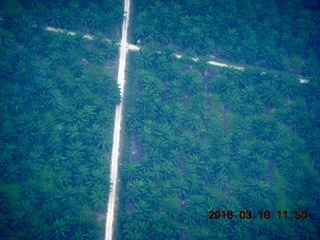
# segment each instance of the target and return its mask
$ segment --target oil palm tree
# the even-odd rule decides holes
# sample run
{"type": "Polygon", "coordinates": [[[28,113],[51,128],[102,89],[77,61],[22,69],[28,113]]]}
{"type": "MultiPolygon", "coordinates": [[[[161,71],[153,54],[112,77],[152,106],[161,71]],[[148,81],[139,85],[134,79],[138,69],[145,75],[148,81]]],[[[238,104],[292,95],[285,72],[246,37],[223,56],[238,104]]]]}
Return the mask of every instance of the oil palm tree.
{"type": "Polygon", "coordinates": [[[238,91],[234,89],[228,93],[228,97],[223,101],[227,103],[226,104],[227,108],[234,112],[235,112],[239,113],[243,111],[241,111],[244,107],[244,105],[241,98],[239,91],[238,91]]]}
{"type": "Polygon", "coordinates": [[[134,203],[134,207],[136,211],[140,214],[145,215],[146,218],[148,214],[149,215],[152,211],[152,209],[150,205],[147,201],[143,200],[138,200],[138,201],[134,203]]]}
{"type": "Polygon", "coordinates": [[[162,81],[169,82],[173,81],[176,77],[177,75],[177,71],[175,67],[171,65],[166,63],[167,64],[163,64],[159,67],[157,72],[159,77],[162,81]]]}
{"type": "Polygon", "coordinates": [[[27,219],[22,215],[24,214],[17,213],[17,214],[8,220],[8,225],[9,229],[16,233],[22,231],[26,228],[27,223],[27,219]]]}
{"type": "Polygon", "coordinates": [[[59,9],[54,9],[47,15],[47,19],[46,20],[48,24],[49,25],[57,27],[62,27],[64,19],[67,18],[64,16],[64,12],[59,9]]]}
{"type": "Polygon", "coordinates": [[[84,186],[89,179],[90,172],[87,166],[83,165],[78,165],[73,175],[74,181],[74,183],[78,186],[84,186]]]}
{"type": "Polygon", "coordinates": [[[90,201],[90,205],[94,207],[94,209],[99,210],[104,209],[106,206],[106,200],[108,195],[108,191],[109,189],[107,187],[102,185],[98,185],[91,193],[91,194],[89,197],[90,201]]]}
{"type": "Polygon", "coordinates": [[[50,226],[42,220],[41,220],[37,222],[32,222],[33,225],[30,230],[30,237],[35,238],[33,239],[45,240],[50,238],[50,226]]]}
{"type": "Polygon", "coordinates": [[[17,39],[23,42],[29,42],[32,37],[33,37],[34,31],[30,25],[30,21],[32,21],[29,17],[25,17],[25,19],[19,19],[19,24],[16,24],[16,27],[14,31],[17,31],[15,36],[16,36],[17,39]]]}
{"type": "Polygon", "coordinates": [[[50,230],[50,238],[55,239],[68,239],[69,237],[70,231],[69,224],[65,221],[62,219],[58,219],[54,221],[52,226],[50,230]]]}
{"type": "Polygon", "coordinates": [[[142,196],[146,193],[146,183],[144,180],[140,179],[134,179],[128,187],[127,192],[127,196],[128,200],[133,202],[140,198],[142,196]]]}
{"type": "Polygon", "coordinates": [[[56,176],[54,181],[57,187],[61,189],[64,189],[71,186],[73,184],[72,177],[72,173],[69,171],[65,169],[62,169],[56,176]]]}
{"type": "Polygon", "coordinates": [[[114,60],[116,57],[118,53],[118,47],[115,42],[110,43],[112,44],[107,44],[105,48],[105,58],[108,60],[114,60]]]}
{"type": "Polygon", "coordinates": [[[312,239],[317,238],[318,233],[316,225],[316,223],[313,224],[309,223],[303,221],[303,222],[298,221],[297,226],[297,230],[296,228],[297,235],[304,239],[312,239]]]}
{"type": "Polygon", "coordinates": [[[242,90],[241,88],[240,95],[243,100],[243,101],[248,103],[256,100],[257,95],[256,90],[254,86],[255,85],[249,84],[251,85],[246,85],[242,90]]]}
{"type": "Polygon", "coordinates": [[[142,68],[147,69],[153,66],[156,57],[151,49],[141,49],[137,54],[135,59],[135,63],[136,63],[138,67],[142,68]]]}
{"type": "Polygon", "coordinates": [[[12,163],[8,162],[5,167],[6,171],[5,171],[3,176],[2,179],[7,183],[13,183],[17,181],[19,177],[18,172],[19,174],[19,167],[15,164],[11,162],[12,163]]]}
{"type": "Polygon", "coordinates": [[[219,174],[218,172],[213,180],[213,184],[221,191],[227,191],[229,187],[229,179],[228,175],[223,172],[219,172],[219,174]]]}
{"type": "Polygon", "coordinates": [[[181,199],[183,199],[182,200],[186,198],[188,193],[188,185],[184,178],[176,178],[178,179],[174,179],[172,183],[172,187],[171,191],[181,199]]]}
{"type": "Polygon", "coordinates": [[[12,47],[16,44],[16,40],[14,35],[10,32],[4,29],[1,29],[0,32],[0,46],[3,47],[8,48],[12,47]]]}
{"type": "Polygon", "coordinates": [[[6,79],[10,76],[11,76],[13,70],[10,66],[9,62],[6,60],[2,59],[1,61],[0,59],[0,76],[2,79],[6,79]]]}
{"type": "Polygon", "coordinates": [[[280,102],[279,95],[279,91],[273,86],[268,82],[264,81],[266,82],[264,82],[258,86],[257,91],[259,94],[259,95],[263,101],[266,105],[271,107],[275,107],[279,106],[280,102]]]}

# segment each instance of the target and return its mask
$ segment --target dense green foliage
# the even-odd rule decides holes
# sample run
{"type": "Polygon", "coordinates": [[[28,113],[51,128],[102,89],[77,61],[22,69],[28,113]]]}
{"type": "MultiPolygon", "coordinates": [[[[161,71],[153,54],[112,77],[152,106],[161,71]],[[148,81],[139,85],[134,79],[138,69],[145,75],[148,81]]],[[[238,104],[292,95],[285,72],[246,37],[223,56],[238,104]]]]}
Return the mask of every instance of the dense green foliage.
{"type": "MultiPolygon", "coordinates": [[[[304,233],[313,238],[317,236],[317,227],[320,223],[317,208],[320,203],[319,174],[320,164],[319,160],[320,154],[318,142],[319,130],[319,95],[313,91],[320,90],[319,84],[301,85],[296,77],[285,74],[275,73],[263,74],[253,70],[241,72],[212,69],[201,70],[187,61],[180,64],[175,60],[171,63],[161,55],[154,54],[152,65],[147,68],[139,67],[134,72],[131,81],[135,81],[134,92],[128,104],[126,119],[126,125],[131,141],[131,154],[122,164],[122,178],[125,182],[121,191],[124,203],[124,208],[120,216],[125,239],[207,239],[220,233],[219,239],[246,239],[246,235],[266,237],[267,239],[298,238],[304,233]],[[272,220],[208,220],[209,209],[239,211],[247,208],[256,213],[260,210],[285,210],[306,209],[309,214],[308,220],[300,221],[295,219],[277,220],[274,214],[272,220]],[[170,68],[169,74],[164,70],[170,68]]],[[[138,53],[132,61],[140,65],[138,53]]]]}
{"type": "Polygon", "coordinates": [[[46,25],[73,30],[77,30],[89,33],[95,33],[100,32],[107,33],[110,38],[112,35],[119,36],[119,26],[122,22],[123,16],[123,11],[121,1],[105,0],[104,1],[98,0],[84,1],[86,0],[75,0],[71,1],[59,0],[52,1],[40,0],[9,0],[5,1],[2,1],[3,8],[5,9],[3,17],[11,24],[16,24],[28,21],[31,23],[43,26],[48,26],[46,25]],[[16,18],[16,17],[21,15],[22,19],[16,18]]]}
{"type": "Polygon", "coordinates": [[[143,49],[130,57],[131,66],[126,101],[125,128],[127,132],[121,170],[122,186],[120,194],[122,204],[119,214],[119,237],[130,240],[162,239],[317,239],[319,235],[320,217],[318,209],[320,202],[320,148],[319,144],[320,108],[320,83],[317,74],[319,70],[317,65],[308,65],[308,71],[294,64],[295,59],[304,64],[311,60],[309,53],[314,56],[312,61],[318,59],[319,49],[313,34],[320,35],[315,28],[319,12],[315,7],[316,1],[309,1],[309,6],[297,1],[278,2],[272,1],[237,1],[143,1],[137,0],[133,3],[134,9],[133,36],[144,44],[143,49]],[[227,70],[209,66],[201,59],[196,63],[184,56],[180,61],[173,56],[177,50],[207,54],[212,52],[222,57],[273,69],[265,72],[256,67],[247,67],[245,71],[227,70]],[[251,210],[257,219],[208,219],[210,209],[224,211],[251,210]],[[284,211],[306,210],[309,215],[307,219],[278,219],[275,213],[279,210],[284,211]],[[302,38],[313,43],[305,44],[304,39],[295,43],[292,23],[309,30],[302,38]],[[270,219],[258,219],[259,210],[270,210],[273,214],[270,219]],[[311,76],[307,84],[300,84],[297,76],[291,73],[305,74],[311,76]],[[311,16],[307,26],[299,21],[305,19],[305,13],[311,16]],[[301,20],[295,20],[297,6],[301,12],[301,20]],[[288,47],[278,43],[283,37],[287,38],[288,47]],[[249,38],[240,36],[251,33],[253,42],[245,42],[249,38]],[[289,23],[275,25],[289,17],[289,23]],[[263,58],[258,52],[270,51],[263,58]],[[225,34],[238,35],[238,39],[225,34]],[[288,61],[286,66],[283,61],[286,56],[288,61]],[[279,58],[276,63],[271,57],[279,58]],[[268,38],[271,33],[277,36],[268,38]],[[247,10],[251,3],[252,10],[247,10]],[[211,31],[214,26],[217,30],[211,31]]]}
{"type": "Polygon", "coordinates": [[[64,1],[8,1],[2,6],[5,10],[2,16],[0,34],[0,117],[0,239],[99,239],[103,235],[106,205],[109,188],[109,155],[112,143],[112,130],[115,105],[119,103],[119,91],[114,76],[115,59],[118,49],[113,43],[109,43],[100,38],[90,42],[80,36],[53,33],[43,30],[47,24],[73,29],[82,30],[86,28],[91,32],[104,32],[113,30],[121,20],[121,5],[108,2],[74,1],[66,6],[64,1]],[[94,20],[96,27],[82,23],[82,9],[90,14],[90,21],[94,20]],[[53,14],[57,14],[63,23],[52,22],[48,19],[53,14]],[[79,10],[73,12],[71,8],[77,5],[79,10]],[[112,7],[108,11],[98,6],[112,7]]]}
{"type": "Polygon", "coordinates": [[[202,54],[212,54],[219,58],[270,68],[274,68],[308,76],[319,73],[320,59],[320,43],[319,39],[320,31],[320,6],[318,0],[299,0],[295,1],[271,0],[267,1],[227,0],[203,0],[199,1],[193,0],[152,1],[134,0],[133,5],[135,9],[133,35],[134,41],[139,39],[144,43],[156,43],[160,45],[175,44],[180,50],[202,54]]]}

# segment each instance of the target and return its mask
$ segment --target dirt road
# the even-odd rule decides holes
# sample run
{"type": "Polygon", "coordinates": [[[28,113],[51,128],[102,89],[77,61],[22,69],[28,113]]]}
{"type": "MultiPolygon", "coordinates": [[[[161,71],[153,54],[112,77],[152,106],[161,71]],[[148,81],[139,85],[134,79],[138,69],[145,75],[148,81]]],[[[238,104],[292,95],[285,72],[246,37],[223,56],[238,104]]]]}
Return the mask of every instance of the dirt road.
{"type": "MultiPolygon", "coordinates": [[[[110,172],[110,180],[112,188],[109,194],[109,198],[106,217],[105,240],[111,240],[113,236],[114,229],[115,215],[117,195],[118,177],[118,165],[119,159],[120,143],[122,116],[123,106],[122,101],[116,108],[114,125],[113,138],[113,143],[111,159],[110,172]]],[[[127,36],[129,20],[130,12],[130,0],[124,0],[124,7],[125,17],[123,21],[122,30],[122,38],[120,44],[119,66],[118,71],[118,84],[120,88],[121,99],[123,99],[124,93],[126,62],[128,48],[127,43],[127,36]]]]}
{"type": "MultiPolygon", "coordinates": [[[[206,62],[208,64],[216,66],[221,67],[231,68],[237,70],[244,71],[245,69],[246,68],[234,65],[233,65],[211,60],[206,62]]],[[[48,27],[45,28],[45,30],[58,33],[65,33],[72,36],[76,35],[76,32],[71,31],[48,26],[48,27]]],[[[142,48],[141,47],[133,44],[127,43],[127,47],[129,51],[138,51],[142,48]]],[[[87,34],[86,34],[82,37],[89,40],[93,40],[94,38],[94,36],[87,34]]],[[[307,83],[310,81],[309,80],[302,78],[301,79],[300,75],[298,79],[300,83],[307,83]]],[[[183,56],[183,55],[176,53],[174,55],[177,59],[181,59],[183,56]]],[[[195,62],[199,61],[199,58],[197,57],[191,57],[191,61],[192,60],[195,62]]],[[[105,39],[110,42],[111,42],[111,40],[107,38],[105,39]]],[[[115,43],[120,46],[121,46],[121,41],[120,43],[115,43]]],[[[161,51],[157,51],[157,53],[161,54],[161,51]]]]}

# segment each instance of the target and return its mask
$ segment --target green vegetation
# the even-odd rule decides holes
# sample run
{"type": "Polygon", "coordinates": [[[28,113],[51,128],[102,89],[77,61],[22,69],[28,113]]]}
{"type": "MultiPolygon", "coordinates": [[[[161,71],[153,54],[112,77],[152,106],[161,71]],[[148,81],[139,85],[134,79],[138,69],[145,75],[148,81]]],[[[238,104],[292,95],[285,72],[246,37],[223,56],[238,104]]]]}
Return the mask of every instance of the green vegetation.
{"type": "MultiPolygon", "coordinates": [[[[121,183],[116,239],[139,240],[194,239],[317,239],[319,235],[320,172],[320,81],[319,4],[317,0],[258,1],[210,0],[160,1],[132,0],[133,12],[131,32],[133,42],[139,41],[142,51],[131,53],[125,102],[124,132],[122,136],[121,183]],[[218,219],[209,219],[209,210],[231,211],[238,216],[241,210],[250,210],[256,219],[227,219],[226,214],[218,219]],[[205,64],[212,57],[246,67],[245,71],[219,68],[205,64]],[[295,219],[295,211],[308,211],[307,219],[295,219]],[[279,219],[275,211],[289,211],[288,219],[279,219]],[[260,219],[259,211],[271,211],[270,219],[260,219]],[[299,84],[299,75],[307,77],[310,83],[299,84]],[[183,59],[176,59],[173,53],[183,53],[183,59]],[[188,56],[200,58],[198,62],[191,61],[188,56]]],[[[120,101],[118,88],[115,80],[118,49],[115,43],[119,38],[123,13],[121,1],[6,0],[1,2],[0,40],[0,237],[4,239],[102,239],[103,235],[109,182],[109,159],[112,142],[112,128],[115,105],[120,101]],[[46,25],[97,36],[93,41],[83,39],[81,34],[53,33],[45,30],[46,25]],[[113,41],[104,41],[105,35],[113,41]]]]}
{"type": "Polygon", "coordinates": [[[134,0],[134,12],[132,28],[133,39],[142,41],[143,49],[130,55],[129,89],[126,104],[125,123],[126,139],[121,168],[122,187],[120,193],[122,205],[118,214],[122,239],[284,239],[317,239],[319,235],[320,218],[318,208],[320,204],[319,174],[320,166],[319,135],[320,97],[319,65],[311,62],[319,62],[319,45],[316,38],[320,34],[317,26],[319,11],[316,1],[257,1],[253,2],[243,1],[148,1],[134,0]],[[235,62],[254,65],[244,71],[220,68],[207,65],[202,60],[196,63],[185,58],[179,60],[174,57],[174,52],[182,52],[192,56],[214,54],[220,58],[235,62]],[[251,210],[256,219],[208,219],[210,209],[238,213],[242,210],[251,210]],[[306,220],[292,218],[278,219],[277,210],[284,211],[307,210],[308,216],[306,220]],[[259,219],[259,211],[271,210],[271,219],[259,219]],[[300,84],[296,73],[309,76],[310,83],[300,84]]]}
{"type": "Polygon", "coordinates": [[[315,0],[282,1],[278,0],[265,1],[229,0],[204,0],[198,1],[192,0],[180,1],[176,0],[170,1],[157,1],[133,0],[134,11],[133,36],[134,41],[140,39],[143,44],[153,43],[162,47],[169,44],[175,45],[176,49],[194,53],[194,55],[205,54],[211,54],[219,58],[258,66],[286,71],[307,76],[319,74],[320,46],[319,40],[320,30],[319,3],[315,0]]]}
{"type": "Polygon", "coordinates": [[[114,43],[109,43],[100,38],[90,42],[82,37],[49,32],[44,30],[47,25],[103,35],[107,34],[116,40],[120,34],[117,30],[122,20],[122,7],[120,2],[114,1],[44,1],[27,1],[9,0],[0,4],[4,11],[1,16],[0,43],[0,116],[0,219],[1,239],[102,239],[104,227],[109,181],[109,158],[112,142],[113,117],[115,106],[120,100],[118,87],[115,80],[118,49],[114,43]]]}

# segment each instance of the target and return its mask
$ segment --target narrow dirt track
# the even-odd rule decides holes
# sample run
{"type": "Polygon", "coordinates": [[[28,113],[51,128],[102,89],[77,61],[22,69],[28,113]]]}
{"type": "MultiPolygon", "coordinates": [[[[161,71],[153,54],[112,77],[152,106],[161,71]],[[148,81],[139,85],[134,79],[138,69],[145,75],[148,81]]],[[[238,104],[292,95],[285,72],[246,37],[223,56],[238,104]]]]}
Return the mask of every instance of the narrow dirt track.
{"type": "MultiPolygon", "coordinates": [[[[121,102],[116,108],[114,125],[113,138],[113,144],[111,157],[110,172],[111,192],[110,190],[106,217],[105,240],[111,240],[113,236],[114,229],[115,215],[117,195],[118,177],[118,167],[120,147],[121,125],[122,119],[123,103],[121,102]]],[[[130,0],[124,0],[124,7],[125,17],[123,21],[122,30],[122,38],[120,44],[119,68],[118,69],[118,84],[120,88],[120,95],[123,102],[125,80],[126,62],[128,48],[127,43],[127,36],[129,20],[130,10],[130,0]]]]}
{"type": "MultiPolygon", "coordinates": [[[[224,67],[242,71],[246,70],[245,69],[245,68],[240,66],[228,64],[216,61],[211,60],[206,62],[207,64],[216,66],[220,67],[224,67]]],[[[45,30],[57,33],[65,33],[73,36],[77,34],[76,32],[58,28],[47,26],[45,30]]],[[[129,51],[138,51],[142,49],[142,47],[133,44],[127,43],[127,47],[129,51]]],[[[310,81],[301,76],[297,76],[300,83],[307,83],[310,81]]],[[[89,40],[93,40],[94,39],[93,35],[86,34],[82,37],[89,40]]],[[[173,55],[178,59],[180,59],[184,57],[183,55],[176,53],[173,55]]],[[[195,62],[199,61],[199,57],[191,57],[190,59],[195,62]]],[[[107,38],[105,39],[109,42],[111,42],[111,40],[107,38]]],[[[119,43],[115,43],[119,46],[121,46],[121,42],[119,43]]],[[[161,54],[161,51],[155,51],[160,54],[161,54]]],[[[261,72],[264,73],[266,72],[261,72]]]]}

